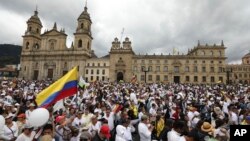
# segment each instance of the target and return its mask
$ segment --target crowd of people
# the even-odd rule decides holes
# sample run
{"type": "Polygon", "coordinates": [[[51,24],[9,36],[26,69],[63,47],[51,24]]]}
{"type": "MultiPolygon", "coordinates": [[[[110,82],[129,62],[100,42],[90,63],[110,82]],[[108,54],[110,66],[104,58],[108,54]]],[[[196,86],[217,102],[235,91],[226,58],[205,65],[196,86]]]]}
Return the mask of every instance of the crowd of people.
{"type": "Polygon", "coordinates": [[[172,84],[155,83],[151,84],[137,83],[126,83],[92,82],[88,87],[78,89],[78,93],[62,100],[47,109],[49,112],[49,120],[43,125],[39,127],[35,127],[29,123],[29,118],[31,114],[37,107],[35,100],[38,93],[53,83],[52,81],[35,81],[12,79],[0,79],[0,119],[2,119],[0,126],[0,140],[9,141],[53,141],[149,141],[153,140],[158,141],[230,141],[230,125],[250,125],[250,86],[240,84],[234,85],[215,84],[211,85],[178,84],[170,83],[172,84]]]}

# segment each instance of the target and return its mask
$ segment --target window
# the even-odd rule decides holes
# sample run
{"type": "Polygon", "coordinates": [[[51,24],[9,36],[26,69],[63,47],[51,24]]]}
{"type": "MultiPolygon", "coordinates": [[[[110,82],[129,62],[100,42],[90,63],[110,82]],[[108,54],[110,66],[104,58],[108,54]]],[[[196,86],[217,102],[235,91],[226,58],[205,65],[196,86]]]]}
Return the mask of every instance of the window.
{"type": "Polygon", "coordinates": [[[164,75],[164,81],[168,81],[168,76],[166,75],[164,75]]]}
{"type": "Polygon", "coordinates": [[[88,77],[85,78],[86,82],[88,82],[88,77]]]}
{"type": "Polygon", "coordinates": [[[106,65],[106,63],[104,63],[104,68],[106,65]]]}
{"type": "Polygon", "coordinates": [[[141,75],[141,81],[145,81],[145,76],[143,75],[141,75]]]}
{"type": "Polygon", "coordinates": [[[185,68],[185,72],[189,72],[189,66],[186,66],[185,68]]]}
{"type": "Polygon", "coordinates": [[[155,61],[157,62],[158,65],[160,62],[160,60],[155,61]]]}
{"type": "Polygon", "coordinates": [[[145,66],[141,66],[141,70],[144,71],[145,70],[145,66]]]}
{"type": "Polygon", "coordinates": [[[140,61],[142,62],[140,63],[145,64],[145,61],[143,60],[140,61]]]}
{"type": "Polygon", "coordinates": [[[186,63],[189,63],[189,60],[186,60],[186,63]]]}
{"type": "Polygon", "coordinates": [[[134,60],[134,63],[137,63],[137,60],[134,60]]]}
{"type": "Polygon", "coordinates": [[[95,66],[95,63],[92,63],[92,66],[95,66]]]}
{"type": "Polygon", "coordinates": [[[24,71],[26,71],[26,65],[24,68],[24,71]]]}
{"type": "Polygon", "coordinates": [[[179,73],[179,66],[174,66],[174,71],[175,73],[179,73]]]}
{"type": "Polygon", "coordinates": [[[149,63],[152,63],[152,60],[149,60],[149,63]]]}
{"type": "Polygon", "coordinates": [[[134,70],[136,73],[137,69],[137,66],[134,66],[134,70]]]}
{"type": "Polygon", "coordinates": [[[242,78],[242,74],[240,72],[239,77],[240,78],[242,78]]]}
{"type": "Polygon", "coordinates": [[[87,45],[87,49],[90,49],[90,44],[88,40],[87,45]]]}
{"type": "Polygon", "coordinates": [[[160,75],[156,75],[156,81],[160,81],[160,75]]]}
{"type": "Polygon", "coordinates": [[[247,78],[247,74],[244,74],[244,77],[247,78]]]}
{"type": "Polygon", "coordinates": [[[91,68],[91,74],[95,73],[94,72],[93,68],[92,70],[91,68]]]}
{"type": "Polygon", "coordinates": [[[214,76],[211,76],[210,80],[211,78],[211,82],[215,82],[215,80],[214,76]]]}
{"type": "Polygon", "coordinates": [[[194,82],[198,82],[198,76],[194,76],[194,82]]]}
{"type": "Polygon", "coordinates": [[[196,65],[197,61],[197,60],[195,60],[194,62],[196,65]]]}
{"type": "Polygon", "coordinates": [[[205,63],[205,60],[203,60],[202,63],[205,63]]]}
{"type": "Polygon", "coordinates": [[[105,75],[105,69],[103,69],[102,72],[103,75],[105,75]]]}
{"type": "Polygon", "coordinates": [[[189,82],[190,81],[190,77],[188,76],[186,76],[186,82],[189,82]]]}
{"type": "Polygon", "coordinates": [[[34,49],[39,49],[39,44],[37,42],[34,47],[36,48],[34,49]]]}
{"type": "Polygon", "coordinates": [[[223,82],[223,77],[219,77],[219,81],[223,82]]]}
{"type": "Polygon", "coordinates": [[[91,76],[91,81],[93,81],[93,76],[91,76]]]}
{"type": "Polygon", "coordinates": [[[149,70],[147,71],[151,71],[149,72],[153,71],[152,66],[149,66],[149,70]]]}
{"type": "Polygon", "coordinates": [[[87,68],[85,73],[88,74],[88,70],[87,68]]]}
{"type": "Polygon", "coordinates": [[[214,72],[214,67],[210,67],[210,72],[214,72]]]}
{"type": "Polygon", "coordinates": [[[84,26],[82,22],[81,24],[81,28],[82,30],[84,26]]]}
{"type": "Polygon", "coordinates": [[[89,62],[87,65],[88,66],[90,66],[89,62]]]}
{"type": "Polygon", "coordinates": [[[52,41],[50,45],[50,50],[54,50],[54,43],[52,41]]]}
{"type": "Polygon", "coordinates": [[[164,66],[164,72],[167,72],[168,71],[168,67],[166,66],[164,66]]]}
{"type": "Polygon", "coordinates": [[[98,68],[100,65],[100,63],[98,63],[98,68]]]}
{"type": "Polygon", "coordinates": [[[219,61],[219,64],[222,64],[222,61],[219,61]]]}
{"type": "Polygon", "coordinates": [[[96,80],[99,80],[99,76],[96,76],[96,80]]]}
{"type": "Polygon", "coordinates": [[[206,76],[203,76],[202,78],[202,82],[206,82],[206,76]]]}
{"type": "Polygon", "coordinates": [[[167,64],[168,62],[168,60],[166,60],[163,62],[167,64]]]}
{"type": "Polygon", "coordinates": [[[39,29],[37,27],[36,32],[39,33],[39,29]]]}
{"type": "Polygon", "coordinates": [[[194,72],[198,72],[198,67],[196,66],[194,66],[194,72]]]}
{"type": "Polygon", "coordinates": [[[29,42],[26,42],[26,49],[29,49],[29,42]]]}
{"type": "Polygon", "coordinates": [[[81,38],[78,42],[78,48],[81,48],[82,46],[82,42],[81,38]]]}
{"type": "Polygon", "coordinates": [[[160,70],[160,66],[156,66],[156,71],[159,72],[160,70]]]}
{"type": "Polygon", "coordinates": [[[148,75],[148,80],[151,81],[152,81],[152,75],[148,75]]]}
{"type": "Polygon", "coordinates": [[[202,72],[206,72],[206,67],[202,67],[202,72]]]}
{"type": "Polygon", "coordinates": [[[210,61],[211,64],[215,63],[213,62],[215,61],[210,61]]]}
{"type": "Polygon", "coordinates": [[[222,56],[222,52],[220,50],[219,52],[219,56],[222,56]]]}
{"type": "Polygon", "coordinates": [[[221,67],[220,66],[218,71],[219,73],[223,72],[223,68],[221,67]]]}
{"type": "Polygon", "coordinates": [[[213,56],[213,51],[210,51],[210,56],[213,56]]]}
{"type": "Polygon", "coordinates": [[[97,68],[97,74],[99,74],[99,70],[97,68]]]}
{"type": "Polygon", "coordinates": [[[105,79],[104,75],[103,77],[102,75],[102,81],[106,80],[105,79]]]}

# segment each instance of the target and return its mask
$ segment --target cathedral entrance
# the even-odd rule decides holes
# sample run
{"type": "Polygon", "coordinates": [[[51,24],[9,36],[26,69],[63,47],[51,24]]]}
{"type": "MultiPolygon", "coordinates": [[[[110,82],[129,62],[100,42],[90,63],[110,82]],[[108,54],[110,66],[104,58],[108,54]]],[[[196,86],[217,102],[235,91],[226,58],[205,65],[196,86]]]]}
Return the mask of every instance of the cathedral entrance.
{"type": "Polygon", "coordinates": [[[34,70],[33,80],[37,80],[38,78],[39,71],[38,70],[34,70]]]}
{"type": "Polygon", "coordinates": [[[174,76],[174,83],[180,83],[180,76],[174,76]]]}
{"type": "Polygon", "coordinates": [[[118,81],[123,80],[123,73],[122,72],[118,72],[117,75],[117,82],[120,82],[118,81]]]}
{"type": "Polygon", "coordinates": [[[48,69],[48,74],[47,78],[51,80],[52,80],[53,76],[53,69],[48,69]]]}

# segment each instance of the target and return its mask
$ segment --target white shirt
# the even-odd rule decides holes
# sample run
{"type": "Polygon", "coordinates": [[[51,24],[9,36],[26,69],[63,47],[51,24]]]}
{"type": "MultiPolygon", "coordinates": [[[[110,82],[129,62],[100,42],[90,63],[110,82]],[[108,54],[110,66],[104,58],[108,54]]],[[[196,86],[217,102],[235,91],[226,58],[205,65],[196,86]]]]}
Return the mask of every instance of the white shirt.
{"type": "Polygon", "coordinates": [[[16,123],[16,122],[13,121],[13,124],[11,128],[9,129],[5,124],[3,129],[4,133],[3,136],[8,137],[6,138],[12,139],[13,137],[17,137],[18,135],[18,127],[16,123]]]}
{"type": "Polygon", "coordinates": [[[112,131],[114,127],[114,117],[115,119],[114,114],[113,112],[110,112],[110,114],[108,118],[105,112],[104,118],[108,121],[108,125],[110,129],[110,131],[112,131]]]}
{"type": "Polygon", "coordinates": [[[155,109],[151,107],[149,111],[150,114],[154,116],[158,114],[157,113],[155,109]]]}
{"type": "Polygon", "coordinates": [[[99,133],[100,129],[102,125],[103,124],[99,121],[97,121],[97,122],[94,126],[92,123],[88,130],[89,134],[92,135],[92,138],[96,132],[97,133],[99,133]],[[95,133],[94,133],[94,132],[95,132],[95,133]]]}
{"type": "Polygon", "coordinates": [[[83,123],[82,119],[80,119],[77,117],[75,118],[74,119],[72,123],[72,127],[73,126],[77,128],[80,129],[80,128],[83,123]]]}
{"type": "Polygon", "coordinates": [[[121,125],[118,125],[116,128],[116,136],[115,141],[128,141],[132,140],[131,128],[129,127],[127,127],[127,128],[121,125]]]}
{"type": "Polygon", "coordinates": [[[147,125],[141,122],[140,122],[138,126],[139,136],[140,134],[140,141],[151,141],[151,132],[148,128],[147,125]]]}
{"type": "Polygon", "coordinates": [[[35,131],[32,131],[30,136],[29,137],[27,136],[23,133],[18,136],[16,140],[17,141],[32,141],[36,133],[35,131]]]}
{"type": "Polygon", "coordinates": [[[170,131],[169,131],[167,135],[168,141],[179,141],[181,138],[180,134],[173,129],[170,131]]]}

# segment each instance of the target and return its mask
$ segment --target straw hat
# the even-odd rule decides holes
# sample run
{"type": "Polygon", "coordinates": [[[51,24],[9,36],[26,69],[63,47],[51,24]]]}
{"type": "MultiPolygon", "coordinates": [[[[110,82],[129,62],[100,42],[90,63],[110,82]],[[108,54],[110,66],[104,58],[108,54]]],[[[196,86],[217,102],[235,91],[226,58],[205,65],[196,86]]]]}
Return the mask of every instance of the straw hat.
{"type": "Polygon", "coordinates": [[[209,122],[204,122],[202,126],[201,125],[201,130],[205,132],[212,132],[214,128],[212,126],[209,122]]]}

